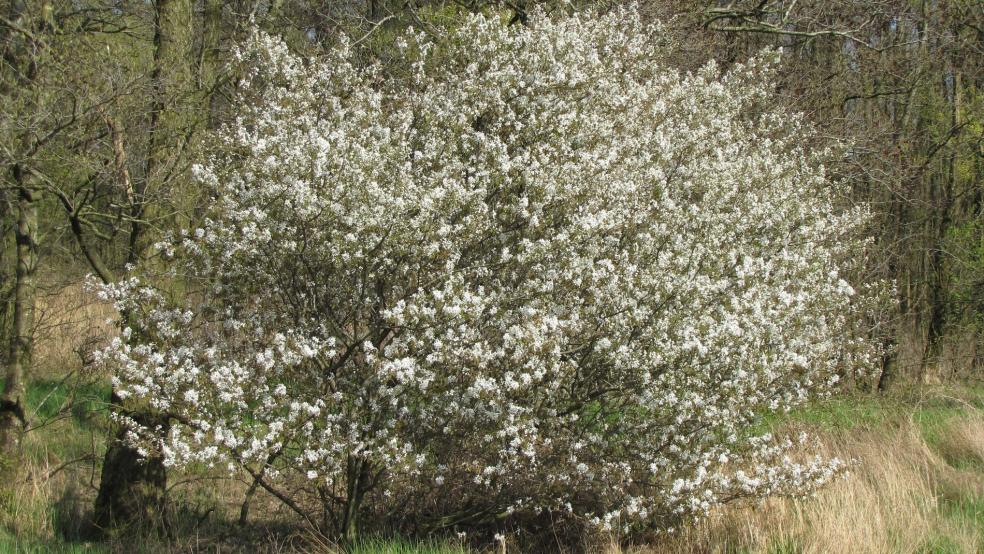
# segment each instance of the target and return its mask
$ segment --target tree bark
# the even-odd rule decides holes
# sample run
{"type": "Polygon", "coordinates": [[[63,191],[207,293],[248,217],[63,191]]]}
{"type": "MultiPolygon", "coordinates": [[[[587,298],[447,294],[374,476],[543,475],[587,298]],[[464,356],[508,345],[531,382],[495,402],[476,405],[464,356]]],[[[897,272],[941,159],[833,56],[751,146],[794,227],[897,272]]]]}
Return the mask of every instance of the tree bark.
{"type": "MultiPolygon", "coordinates": [[[[120,427],[108,448],[103,464],[99,491],[95,502],[94,525],[102,532],[138,527],[143,528],[166,529],[166,470],[161,456],[155,453],[143,455],[126,441],[127,428],[120,427]]],[[[156,420],[140,413],[127,413],[144,426],[166,425],[166,421],[156,420]]],[[[119,398],[113,395],[113,410],[117,413],[124,412],[119,398]]]]}
{"type": "Polygon", "coordinates": [[[371,462],[365,459],[350,456],[347,461],[347,491],[341,521],[341,535],[346,545],[352,545],[358,540],[361,529],[361,508],[366,494],[374,485],[371,462]]]}
{"type": "Polygon", "coordinates": [[[12,465],[18,452],[21,432],[26,423],[25,408],[25,373],[30,364],[34,321],[35,289],[35,272],[37,265],[38,242],[37,231],[38,227],[37,204],[40,194],[32,185],[34,178],[22,167],[14,166],[14,179],[17,184],[17,222],[15,230],[17,264],[15,278],[13,316],[3,392],[0,398],[0,452],[3,456],[4,466],[12,465]]]}

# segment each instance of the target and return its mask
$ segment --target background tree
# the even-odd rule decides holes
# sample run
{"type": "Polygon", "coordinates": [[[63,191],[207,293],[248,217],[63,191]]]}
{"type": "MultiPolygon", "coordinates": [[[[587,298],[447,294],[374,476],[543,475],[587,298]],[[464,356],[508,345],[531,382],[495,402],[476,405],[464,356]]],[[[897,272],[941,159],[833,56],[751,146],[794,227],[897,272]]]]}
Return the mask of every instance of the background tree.
{"type": "MultiPolygon", "coordinates": [[[[214,122],[210,99],[219,82],[222,41],[230,38],[220,34],[223,14],[219,3],[207,3],[199,13],[192,2],[92,2],[78,3],[10,2],[4,25],[4,160],[10,186],[5,189],[19,221],[16,236],[20,261],[14,286],[5,407],[9,406],[5,436],[15,437],[13,424],[26,425],[23,415],[23,377],[30,366],[29,354],[35,326],[32,316],[37,286],[33,277],[38,265],[41,235],[54,237],[45,254],[48,280],[62,271],[71,276],[90,271],[107,283],[126,267],[144,261],[147,246],[160,237],[161,231],[194,217],[197,193],[185,174],[198,132],[214,122]],[[70,258],[77,251],[86,263],[79,265],[70,258]]],[[[163,468],[153,460],[145,460],[113,441],[109,449],[97,511],[96,524],[105,526],[115,519],[132,522],[134,514],[148,515],[142,505],[159,507],[163,494],[163,468]]]]}

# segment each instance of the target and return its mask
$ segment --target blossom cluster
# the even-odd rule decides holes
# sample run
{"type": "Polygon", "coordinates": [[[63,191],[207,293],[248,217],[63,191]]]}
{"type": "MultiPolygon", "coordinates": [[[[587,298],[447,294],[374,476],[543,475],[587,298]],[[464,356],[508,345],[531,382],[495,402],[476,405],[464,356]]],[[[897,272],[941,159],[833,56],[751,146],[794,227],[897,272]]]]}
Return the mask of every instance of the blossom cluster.
{"type": "Polygon", "coordinates": [[[172,281],[184,283],[181,294],[163,292],[135,279],[106,288],[135,328],[101,354],[115,372],[118,395],[172,416],[177,423],[155,443],[170,464],[220,463],[248,469],[287,490],[325,490],[327,497],[346,502],[362,487],[382,492],[397,481],[433,491],[469,491],[498,510],[562,510],[607,526],[638,522],[663,525],[738,497],[810,491],[839,471],[836,459],[799,464],[785,456],[789,445],[749,431],[762,412],[788,409],[828,389],[842,372],[866,365],[863,342],[850,338],[858,303],[845,272],[858,248],[865,209],[843,207],[841,186],[829,178],[822,163],[834,152],[806,149],[811,131],[800,116],[778,109],[768,85],[777,56],[768,52],[723,72],[713,64],[687,75],[668,65],[662,35],[630,9],[602,16],[536,17],[527,28],[477,14],[436,40],[412,32],[397,41],[400,72],[359,64],[357,52],[344,42],[322,59],[298,59],[280,40],[258,32],[236,54],[244,72],[237,120],[215,136],[195,175],[213,198],[205,223],[161,245],[172,281]]]}

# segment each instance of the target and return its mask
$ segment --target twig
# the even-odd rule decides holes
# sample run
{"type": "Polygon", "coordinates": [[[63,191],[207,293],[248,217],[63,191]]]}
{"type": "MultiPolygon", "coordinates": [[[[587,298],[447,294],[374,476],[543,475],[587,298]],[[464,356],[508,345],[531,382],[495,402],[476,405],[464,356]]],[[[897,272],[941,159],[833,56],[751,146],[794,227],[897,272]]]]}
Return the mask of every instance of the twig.
{"type": "MultiPolygon", "coordinates": [[[[87,454],[77,458],[64,462],[46,473],[44,477],[40,479],[40,482],[46,482],[57,474],[71,465],[83,461],[93,461],[96,457],[92,454],[87,454]]],[[[36,481],[29,475],[26,482],[36,481]]]]}
{"type": "Polygon", "coordinates": [[[428,35],[437,40],[443,40],[443,37],[428,24],[421,20],[416,12],[416,8],[411,0],[406,3],[406,9],[415,23],[428,35]]]}
{"type": "Polygon", "coordinates": [[[396,15],[390,14],[376,22],[364,35],[349,45],[353,47],[364,41],[373,33],[387,21],[395,17],[396,15]]]}

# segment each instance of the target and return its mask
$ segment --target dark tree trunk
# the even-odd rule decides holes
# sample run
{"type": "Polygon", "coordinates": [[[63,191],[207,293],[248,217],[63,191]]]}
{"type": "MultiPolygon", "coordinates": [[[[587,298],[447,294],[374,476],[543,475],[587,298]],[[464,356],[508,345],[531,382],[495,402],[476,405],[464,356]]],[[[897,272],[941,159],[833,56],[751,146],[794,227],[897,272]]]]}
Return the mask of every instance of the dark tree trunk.
{"type": "Polygon", "coordinates": [[[12,468],[19,451],[20,436],[26,423],[25,408],[25,373],[30,363],[34,320],[35,285],[34,280],[37,263],[37,202],[40,192],[33,189],[30,185],[32,178],[23,168],[14,167],[14,179],[18,183],[17,220],[15,231],[17,259],[14,295],[13,317],[4,386],[0,400],[0,452],[3,472],[12,468]]]}
{"type": "Polygon", "coordinates": [[[897,361],[894,354],[895,344],[894,338],[888,336],[882,343],[883,351],[881,365],[881,371],[877,385],[877,391],[884,392],[889,390],[896,381],[897,365],[897,361]]]}
{"type": "Polygon", "coordinates": [[[350,456],[347,463],[347,492],[341,520],[341,532],[342,538],[346,544],[352,545],[358,540],[361,530],[361,514],[362,504],[366,494],[373,486],[372,466],[368,460],[350,456]]]}
{"type": "MultiPolygon", "coordinates": [[[[16,459],[20,453],[20,437],[27,422],[25,411],[25,381],[30,363],[33,342],[35,295],[35,277],[38,255],[38,203],[41,193],[37,186],[37,176],[26,166],[19,163],[11,166],[12,190],[16,196],[16,221],[13,227],[16,249],[16,265],[12,295],[13,310],[7,345],[8,350],[2,394],[0,394],[0,471],[4,474],[16,467],[16,459]]],[[[34,87],[38,74],[37,53],[40,49],[36,39],[47,29],[44,25],[37,25],[28,42],[11,45],[7,34],[1,35],[5,62],[21,69],[23,77],[20,86],[34,87]]],[[[9,20],[31,28],[22,19],[25,9],[24,2],[16,1],[9,4],[7,12],[9,20]]],[[[33,148],[34,138],[31,133],[24,133],[19,139],[21,151],[27,152],[33,148]]],[[[48,2],[42,2],[42,12],[48,7],[48,2]]]]}
{"type": "MultiPolygon", "coordinates": [[[[120,426],[109,446],[104,459],[99,490],[95,503],[94,526],[102,533],[136,527],[160,529],[166,529],[166,469],[160,455],[153,453],[143,456],[132,446],[126,442],[126,429],[120,426]]],[[[152,428],[161,425],[161,429],[166,429],[166,422],[157,420],[141,413],[127,413],[122,407],[119,398],[114,395],[112,404],[114,412],[132,418],[141,424],[152,428]]]]}

